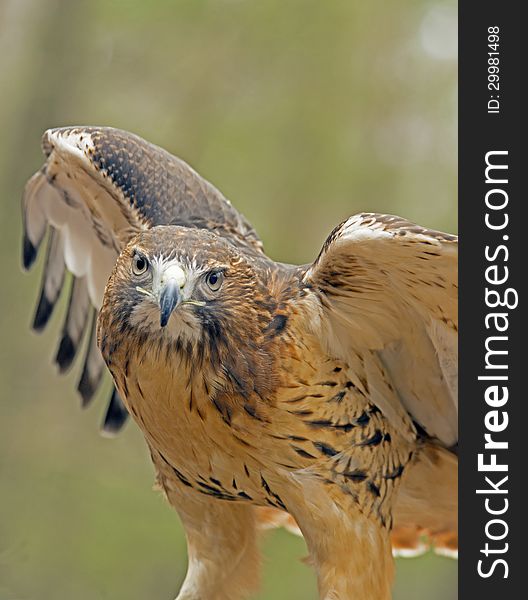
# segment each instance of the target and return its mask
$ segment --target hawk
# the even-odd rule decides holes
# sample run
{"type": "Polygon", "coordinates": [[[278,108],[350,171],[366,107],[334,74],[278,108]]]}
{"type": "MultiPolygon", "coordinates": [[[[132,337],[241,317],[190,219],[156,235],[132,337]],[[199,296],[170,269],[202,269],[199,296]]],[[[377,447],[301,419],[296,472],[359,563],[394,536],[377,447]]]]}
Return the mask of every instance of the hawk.
{"type": "Polygon", "coordinates": [[[60,372],[70,368],[87,330],[89,339],[78,389],[87,404],[100,384],[106,362],[115,384],[102,428],[110,433],[119,430],[130,413],[144,434],[162,491],[182,519],[188,542],[188,570],[177,600],[234,600],[248,597],[258,584],[258,528],[280,524],[299,529],[306,541],[322,600],[390,599],[393,573],[392,548],[413,552],[428,544],[440,551],[454,551],[457,545],[457,237],[420,227],[396,216],[367,213],[350,217],[332,231],[313,264],[298,266],[271,261],[254,229],[211,184],[178,158],[132,134],[112,128],[72,127],[48,130],[42,139],[46,163],[27,183],[23,200],[24,223],[23,260],[26,269],[33,263],[45,234],[49,230],[42,286],[33,325],[39,331],[47,324],[68,271],[73,274],[69,302],[56,359],[60,372]]]}

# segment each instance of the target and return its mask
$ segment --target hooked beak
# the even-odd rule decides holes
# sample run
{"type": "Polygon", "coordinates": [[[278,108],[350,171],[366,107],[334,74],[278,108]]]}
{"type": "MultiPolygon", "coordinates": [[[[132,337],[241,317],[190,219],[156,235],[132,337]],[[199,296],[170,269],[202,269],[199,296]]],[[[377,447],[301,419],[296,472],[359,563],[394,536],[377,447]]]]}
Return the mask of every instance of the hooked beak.
{"type": "Polygon", "coordinates": [[[182,299],[178,283],[175,279],[169,279],[162,289],[159,297],[160,315],[160,323],[161,327],[165,327],[167,324],[172,313],[177,306],[181,303],[182,299]]]}

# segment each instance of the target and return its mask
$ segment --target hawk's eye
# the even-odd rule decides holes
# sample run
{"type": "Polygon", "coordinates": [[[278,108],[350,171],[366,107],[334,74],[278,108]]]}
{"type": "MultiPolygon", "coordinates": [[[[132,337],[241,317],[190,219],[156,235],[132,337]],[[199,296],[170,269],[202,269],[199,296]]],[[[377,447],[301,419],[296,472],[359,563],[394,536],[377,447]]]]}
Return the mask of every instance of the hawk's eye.
{"type": "Polygon", "coordinates": [[[222,284],[224,277],[223,273],[220,271],[213,271],[208,274],[206,278],[206,282],[209,288],[213,291],[218,291],[222,284]]]}
{"type": "Polygon", "coordinates": [[[136,253],[133,258],[132,265],[132,270],[135,276],[139,276],[143,274],[148,270],[149,264],[146,258],[136,253]]]}

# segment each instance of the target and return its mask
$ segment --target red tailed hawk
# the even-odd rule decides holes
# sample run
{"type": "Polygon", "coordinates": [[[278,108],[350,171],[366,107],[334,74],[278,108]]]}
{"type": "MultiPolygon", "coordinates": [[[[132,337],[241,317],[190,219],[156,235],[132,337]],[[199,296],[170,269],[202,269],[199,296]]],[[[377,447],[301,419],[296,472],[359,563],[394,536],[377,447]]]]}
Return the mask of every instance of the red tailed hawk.
{"type": "Polygon", "coordinates": [[[333,230],[313,264],[298,266],[278,263],[268,258],[254,229],[214,187],[178,158],[132,134],[109,128],[73,127],[46,131],[42,143],[47,162],[27,183],[24,199],[24,266],[29,268],[48,229],[49,233],[42,288],[33,326],[39,331],[46,325],[63,285],[66,270],[73,274],[71,294],[56,360],[62,372],[72,364],[85,329],[91,336],[78,389],[86,404],[98,386],[106,364],[116,384],[104,422],[104,430],[117,431],[130,413],[146,437],[160,486],[181,517],[187,534],[189,566],[178,600],[234,600],[250,596],[258,581],[257,529],[272,523],[298,527],[307,542],[322,600],[389,599],[394,565],[390,547],[414,551],[425,543],[451,552],[457,543],[457,237],[429,230],[395,216],[372,214],[353,215],[333,230]]]}

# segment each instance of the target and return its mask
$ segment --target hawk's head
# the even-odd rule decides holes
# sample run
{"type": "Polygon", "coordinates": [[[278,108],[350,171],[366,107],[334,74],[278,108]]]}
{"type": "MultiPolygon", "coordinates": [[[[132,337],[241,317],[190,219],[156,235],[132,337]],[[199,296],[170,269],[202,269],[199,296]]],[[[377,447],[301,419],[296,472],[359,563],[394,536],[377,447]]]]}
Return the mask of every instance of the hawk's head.
{"type": "Polygon", "coordinates": [[[183,353],[194,362],[204,359],[225,371],[230,371],[242,386],[246,378],[255,379],[256,371],[264,370],[269,378],[269,366],[264,348],[270,323],[273,319],[277,304],[272,295],[267,277],[267,263],[244,252],[213,232],[176,226],[161,226],[144,231],[134,238],[121,253],[107,286],[100,318],[100,337],[134,340],[140,346],[149,345],[153,347],[170,346],[171,351],[183,353]]]}
{"type": "Polygon", "coordinates": [[[255,300],[262,301],[265,288],[257,274],[255,264],[229,242],[209,231],[176,226],[163,226],[153,228],[141,233],[130,242],[120,255],[105,294],[105,301],[111,297],[111,302],[107,302],[121,322],[122,327],[147,332],[153,335],[168,335],[175,338],[182,336],[188,341],[196,339],[208,332],[219,334],[222,328],[231,328],[249,318],[255,300]]]}

